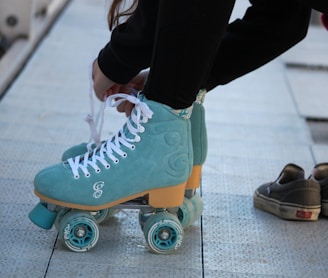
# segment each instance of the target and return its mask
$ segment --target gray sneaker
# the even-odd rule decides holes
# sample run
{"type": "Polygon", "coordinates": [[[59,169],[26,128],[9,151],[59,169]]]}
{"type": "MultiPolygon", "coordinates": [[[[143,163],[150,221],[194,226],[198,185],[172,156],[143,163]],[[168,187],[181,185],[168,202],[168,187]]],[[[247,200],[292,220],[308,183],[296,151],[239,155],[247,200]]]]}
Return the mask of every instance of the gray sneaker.
{"type": "Polygon", "coordinates": [[[276,181],[261,185],[255,192],[253,197],[254,205],[257,208],[275,215],[281,218],[290,220],[316,221],[320,213],[321,204],[320,189],[319,183],[313,179],[305,179],[304,170],[295,164],[287,164],[281,172],[276,181]]]}
{"type": "Polygon", "coordinates": [[[310,177],[319,183],[321,187],[321,215],[326,216],[328,216],[328,163],[320,163],[315,166],[310,177]]]}

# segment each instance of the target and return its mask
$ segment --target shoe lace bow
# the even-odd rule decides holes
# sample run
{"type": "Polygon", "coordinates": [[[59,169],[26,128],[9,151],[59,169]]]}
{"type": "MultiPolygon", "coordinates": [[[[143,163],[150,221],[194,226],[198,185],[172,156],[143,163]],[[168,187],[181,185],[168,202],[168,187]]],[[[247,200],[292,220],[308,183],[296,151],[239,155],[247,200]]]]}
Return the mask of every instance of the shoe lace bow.
{"type": "Polygon", "coordinates": [[[87,152],[83,155],[74,157],[67,160],[73,174],[74,178],[79,179],[79,169],[83,172],[86,177],[90,177],[89,166],[94,169],[97,174],[101,171],[99,163],[109,170],[110,166],[107,158],[116,164],[119,162],[118,156],[124,158],[128,155],[121,148],[122,145],[134,151],[135,147],[133,143],[141,141],[138,133],[143,133],[145,129],[142,123],[147,123],[148,119],[152,118],[153,113],[147,104],[134,95],[130,95],[121,93],[119,94],[111,95],[106,100],[106,106],[112,107],[116,107],[126,100],[134,104],[135,106],[125,125],[113,136],[96,148],[91,152],[87,152]]]}

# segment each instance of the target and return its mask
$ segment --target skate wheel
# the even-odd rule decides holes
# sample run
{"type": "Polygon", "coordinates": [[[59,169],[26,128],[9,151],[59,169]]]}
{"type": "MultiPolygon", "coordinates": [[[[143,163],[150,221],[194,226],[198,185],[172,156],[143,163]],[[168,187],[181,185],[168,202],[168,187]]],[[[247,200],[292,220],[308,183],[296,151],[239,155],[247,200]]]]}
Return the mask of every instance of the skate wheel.
{"type": "Polygon", "coordinates": [[[201,197],[197,192],[193,197],[189,199],[193,206],[194,210],[193,214],[193,218],[192,223],[199,219],[202,214],[204,205],[201,197]]]}
{"type": "Polygon", "coordinates": [[[106,208],[108,209],[101,210],[95,213],[93,216],[96,220],[98,224],[105,222],[111,218],[117,213],[118,213],[119,209],[118,209],[106,208]]]}
{"type": "Polygon", "coordinates": [[[143,229],[146,240],[151,251],[158,254],[170,254],[179,248],[182,242],[184,230],[180,222],[175,215],[165,212],[159,212],[149,217],[145,224],[143,229]]]}
{"type": "Polygon", "coordinates": [[[47,204],[39,202],[32,210],[29,214],[28,216],[31,221],[36,225],[44,229],[51,229],[55,221],[57,214],[57,212],[48,210],[47,208],[47,204]]]}
{"type": "Polygon", "coordinates": [[[177,216],[181,224],[184,229],[188,228],[192,223],[194,218],[194,207],[190,200],[189,199],[185,197],[183,203],[179,208],[177,214],[177,216]]]}
{"type": "Polygon", "coordinates": [[[73,209],[67,208],[62,208],[58,211],[57,216],[57,217],[54,224],[57,231],[61,230],[60,229],[60,223],[62,219],[64,216],[65,215],[73,209]]]}
{"type": "Polygon", "coordinates": [[[90,213],[81,211],[70,211],[66,214],[65,214],[59,222],[59,237],[67,247],[71,250],[75,252],[85,252],[89,250],[95,246],[99,238],[99,230],[97,222],[94,218],[90,213]]]}

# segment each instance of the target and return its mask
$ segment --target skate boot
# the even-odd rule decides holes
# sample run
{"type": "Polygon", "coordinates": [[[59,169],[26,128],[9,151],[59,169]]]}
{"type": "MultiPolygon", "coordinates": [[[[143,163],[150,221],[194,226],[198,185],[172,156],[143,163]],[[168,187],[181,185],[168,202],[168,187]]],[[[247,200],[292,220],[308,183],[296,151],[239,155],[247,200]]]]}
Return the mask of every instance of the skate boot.
{"type": "MultiPolygon", "coordinates": [[[[193,166],[191,175],[187,181],[184,201],[182,206],[179,207],[178,216],[179,219],[184,228],[188,227],[193,223],[201,216],[203,209],[203,202],[201,197],[196,191],[200,186],[201,175],[202,171],[202,165],[204,164],[207,154],[207,133],[205,121],[205,111],[203,105],[206,93],[205,89],[199,91],[196,100],[193,105],[193,110],[190,118],[193,150],[193,166]]],[[[88,151],[88,147],[92,149],[96,148],[96,144],[81,143],[70,148],[65,151],[62,156],[62,160],[64,161],[70,158],[83,154],[88,151]]],[[[103,211],[99,211],[97,217],[99,223],[107,220],[117,212],[117,209],[108,209],[103,211]]],[[[140,211],[139,219],[141,224],[144,223],[148,216],[153,213],[145,209],[140,211]]]]}
{"type": "Polygon", "coordinates": [[[144,235],[151,250],[157,253],[164,254],[171,253],[180,246],[183,235],[183,229],[177,217],[171,211],[183,203],[186,184],[191,172],[193,158],[190,125],[190,121],[183,113],[179,114],[168,106],[148,100],[141,93],[138,98],[124,94],[108,97],[108,103],[114,102],[115,97],[120,99],[116,104],[128,100],[136,105],[124,126],[114,137],[103,143],[92,152],[73,158],[40,171],[34,179],[35,193],[42,201],[29,215],[31,220],[36,224],[44,228],[50,228],[55,221],[60,237],[69,248],[74,251],[86,251],[94,246],[97,242],[99,233],[96,221],[90,212],[94,212],[113,207],[131,200],[142,198],[147,200],[149,206],[157,209],[157,213],[147,219],[143,226],[144,235]]]}

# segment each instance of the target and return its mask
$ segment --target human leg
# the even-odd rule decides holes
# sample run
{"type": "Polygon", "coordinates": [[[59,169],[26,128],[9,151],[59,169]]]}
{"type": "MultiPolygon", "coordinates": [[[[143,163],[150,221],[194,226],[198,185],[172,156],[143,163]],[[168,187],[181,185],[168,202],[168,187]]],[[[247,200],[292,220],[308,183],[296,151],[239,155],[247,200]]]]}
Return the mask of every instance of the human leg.
{"type": "Polygon", "coordinates": [[[157,20],[157,30],[155,36],[154,48],[149,77],[143,92],[148,98],[165,104],[175,109],[190,107],[195,100],[196,96],[200,89],[204,88],[210,69],[227,26],[235,0],[223,1],[202,0],[186,1],[164,0],[159,2],[159,14],[157,20]]]}
{"type": "Polygon", "coordinates": [[[299,42],[306,36],[311,12],[311,7],[298,0],[283,1],[285,0],[274,1],[270,0],[252,0],[250,5],[242,19],[237,19],[229,24],[226,31],[212,67],[210,75],[207,81],[206,88],[208,91],[219,85],[223,85],[260,67],[272,60],[299,42]]]}
{"type": "MultiPolygon", "coordinates": [[[[187,113],[192,111],[188,106],[175,106],[148,98],[141,93],[138,98],[127,96],[115,96],[135,102],[135,107],[123,128],[112,138],[102,144],[91,153],[87,153],[81,157],[71,158],[64,162],[47,168],[39,172],[35,178],[35,193],[43,200],[56,206],[74,209],[91,211],[105,209],[138,197],[147,197],[148,204],[155,208],[169,208],[179,206],[182,202],[185,189],[185,184],[191,172],[192,158],[190,123],[187,113]]],[[[71,234],[70,221],[63,229],[61,236],[64,240],[68,240],[67,233],[71,234]]],[[[150,77],[149,95],[156,98],[157,94],[153,90],[159,86],[152,82],[150,77]]],[[[151,228],[154,221],[152,217],[144,226],[146,230],[151,228]]],[[[73,213],[68,213],[63,219],[71,221],[73,213]]],[[[176,95],[174,90],[168,90],[166,94],[172,94],[172,100],[176,95]]],[[[203,83],[203,76],[200,76],[198,82],[193,85],[203,83]]],[[[171,251],[181,243],[177,241],[172,247],[171,251]]],[[[174,219],[170,216],[166,221],[171,223],[174,219]]],[[[87,246],[81,251],[85,251],[93,246],[87,246]]],[[[166,214],[161,213],[161,222],[166,214]]],[[[77,236],[82,235],[79,229],[77,236]]],[[[158,252],[166,252],[164,249],[158,252]]]]}

